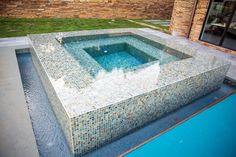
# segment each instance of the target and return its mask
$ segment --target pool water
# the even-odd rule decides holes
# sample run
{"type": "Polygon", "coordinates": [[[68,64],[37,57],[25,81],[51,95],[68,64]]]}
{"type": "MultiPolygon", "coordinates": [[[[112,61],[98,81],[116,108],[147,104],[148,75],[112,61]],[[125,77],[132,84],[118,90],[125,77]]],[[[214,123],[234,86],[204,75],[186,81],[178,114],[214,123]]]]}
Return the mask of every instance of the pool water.
{"type": "Polygon", "coordinates": [[[22,54],[18,54],[17,59],[20,71],[25,97],[29,112],[32,123],[33,129],[35,136],[40,156],[43,157],[72,157],[70,150],[66,142],[66,140],[54,113],[51,107],[50,102],[45,91],[41,81],[32,61],[30,53],[26,53],[22,54]]]}
{"type": "Polygon", "coordinates": [[[135,69],[144,67],[157,62],[161,65],[187,58],[191,57],[176,50],[169,48],[158,43],[140,36],[133,35],[115,34],[107,34],[105,35],[83,36],[69,37],[63,38],[62,46],[77,60],[79,64],[93,76],[95,76],[99,71],[104,70],[110,72],[114,69],[119,69],[123,70],[130,69],[136,70],[135,69]]]}
{"type": "Polygon", "coordinates": [[[187,121],[179,125],[175,128],[169,131],[149,142],[127,155],[127,157],[151,157],[156,155],[159,157],[188,156],[197,157],[201,156],[208,157],[236,157],[236,133],[235,135],[236,128],[236,93],[235,93],[217,104],[193,117],[187,121]]]}
{"type": "Polygon", "coordinates": [[[101,56],[94,57],[97,62],[101,65],[102,65],[102,67],[108,71],[111,71],[116,68],[121,69],[126,69],[131,67],[140,65],[144,63],[146,63],[142,60],[137,59],[125,51],[119,51],[121,52],[117,52],[109,54],[105,54],[101,56]]]}
{"type": "Polygon", "coordinates": [[[100,46],[99,49],[96,47],[89,48],[83,49],[94,59],[106,70],[110,72],[114,69],[128,69],[137,66],[142,65],[142,64],[157,60],[157,59],[141,51],[126,43],[120,43],[122,44],[117,44],[104,46],[100,46]]]}

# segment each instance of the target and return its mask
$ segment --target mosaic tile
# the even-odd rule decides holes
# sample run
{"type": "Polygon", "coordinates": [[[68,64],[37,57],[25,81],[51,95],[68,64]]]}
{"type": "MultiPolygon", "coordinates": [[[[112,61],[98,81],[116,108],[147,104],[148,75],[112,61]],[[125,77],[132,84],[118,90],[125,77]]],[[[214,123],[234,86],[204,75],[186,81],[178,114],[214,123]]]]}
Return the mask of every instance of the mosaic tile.
{"type": "MultiPolygon", "coordinates": [[[[139,29],[114,29],[110,30],[99,30],[72,32],[42,34],[36,35],[29,35],[31,46],[32,58],[44,85],[54,111],[65,135],[72,152],[76,156],[80,156],[105,144],[123,136],[132,131],[168,113],[173,111],[186,104],[220,87],[223,81],[230,64],[222,60],[217,59],[213,56],[200,54],[199,51],[211,51],[200,46],[191,45],[176,37],[163,38],[163,37],[150,34],[139,29]],[[164,64],[157,62],[135,69],[126,71],[120,70],[115,70],[111,72],[107,72],[87,54],[83,52],[81,57],[76,58],[70,53],[65,48],[59,41],[64,41],[77,42],[89,35],[92,41],[96,39],[96,35],[107,36],[112,36],[133,34],[142,39],[144,38],[148,44],[157,46],[182,59],[164,64]],[[95,77],[90,74],[89,64],[100,73],[95,77]]],[[[113,43],[124,42],[128,42],[136,47],[158,58],[154,51],[150,51],[140,44],[135,44],[131,39],[125,38],[112,41],[113,43]]],[[[106,41],[100,44],[106,45],[106,41]]],[[[85,47],[90,45],[81,45],[85,47]]]]}

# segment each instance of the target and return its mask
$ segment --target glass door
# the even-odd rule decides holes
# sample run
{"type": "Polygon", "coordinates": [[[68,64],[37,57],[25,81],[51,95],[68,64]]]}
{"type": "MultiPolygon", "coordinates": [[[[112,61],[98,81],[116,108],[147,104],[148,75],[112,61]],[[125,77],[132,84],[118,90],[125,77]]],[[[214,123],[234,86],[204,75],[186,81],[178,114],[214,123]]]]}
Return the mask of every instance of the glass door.
{"type": "Polygon", "coordinates": [[[225,47],[231,49],[236,50],[236,17],[235,13],[236,7],[236,0],[212,0],[207,14],[202,32],[200,38],[200,40],[211,43],[216,45],[225,47]]]}
{"type": "Polygon", "coordinates": [[[231,21],[226,32],[222,42],[222,46],[230,49],[236,50],[236,12],[235,10],[231,21]]]}

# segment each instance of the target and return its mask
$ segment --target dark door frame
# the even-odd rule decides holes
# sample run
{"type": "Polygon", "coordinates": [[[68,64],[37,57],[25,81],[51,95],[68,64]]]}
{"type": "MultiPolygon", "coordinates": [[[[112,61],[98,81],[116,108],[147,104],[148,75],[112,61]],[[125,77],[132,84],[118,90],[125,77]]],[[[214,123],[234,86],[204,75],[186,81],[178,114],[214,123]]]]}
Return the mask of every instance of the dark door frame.
{"type": "Polygon", "coordinates": [[[203,32],[204,34],[204,28],[206,27],[204,27],[207,22],[207,18],[210,11],[210,8],[212,4],[213,0],[210,0],[210,1],[206,15],[202,26],[203,26],[199,37],[199,40],[202,41],[218,46],[232,50],[236,51],[234,50],[236,49],[232,49],[227,47],[222,46],[223,42],[225,38],[225,36],[227,32],[231,22],[233,18],[234,14],[236,10],[236,2],[235,0],[233,10],[232,12],[229,19],[226,24],[226,26],[222,35],[221,34],[221,38],[219,44],[211,43],[208,41],[204,41],[206,40],[201,39],[203,32]]]}

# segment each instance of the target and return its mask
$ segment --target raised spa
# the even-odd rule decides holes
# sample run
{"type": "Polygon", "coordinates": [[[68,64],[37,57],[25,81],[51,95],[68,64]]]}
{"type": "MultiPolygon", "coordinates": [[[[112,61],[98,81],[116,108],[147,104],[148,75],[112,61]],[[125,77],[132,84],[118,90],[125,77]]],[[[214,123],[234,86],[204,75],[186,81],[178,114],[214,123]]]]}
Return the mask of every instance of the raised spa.
{"type": "Polygon", "coordinates": [[[76,157],[84,154],[122,136],[206,94],[220,87],[223,81],[229,67],[228,63],[211,56],[199,52],[203,50],[208,52],[208,49],[194,46],[190,43],[173,40],[162,35],[153,35],[146,32],[151,30],[141,29],[115,29],[111,30],[85,31],[75,32],[55,33],[36,35],[30,35],[32,58],[36,68],[41,78],[55,113],[65,135],[71,150],[76,157]]]}
{"type": "Polygon", "coordinates": [[[141,68],[157,62],[161,65],[171,62],[176,61],[190,57],[190,56],[160,44],[154,42],[143,37],[130,33],[124,33],[122,34],[112,34],[94,35],[77,37],[65,37],[62,41],[63,45],[70,54],[78,61],[79,61],[82,66],[89,71],[91,75],[96,76],[98,72],[104,69],[109,72],[115,69],[126,70],[141,68]]]}

